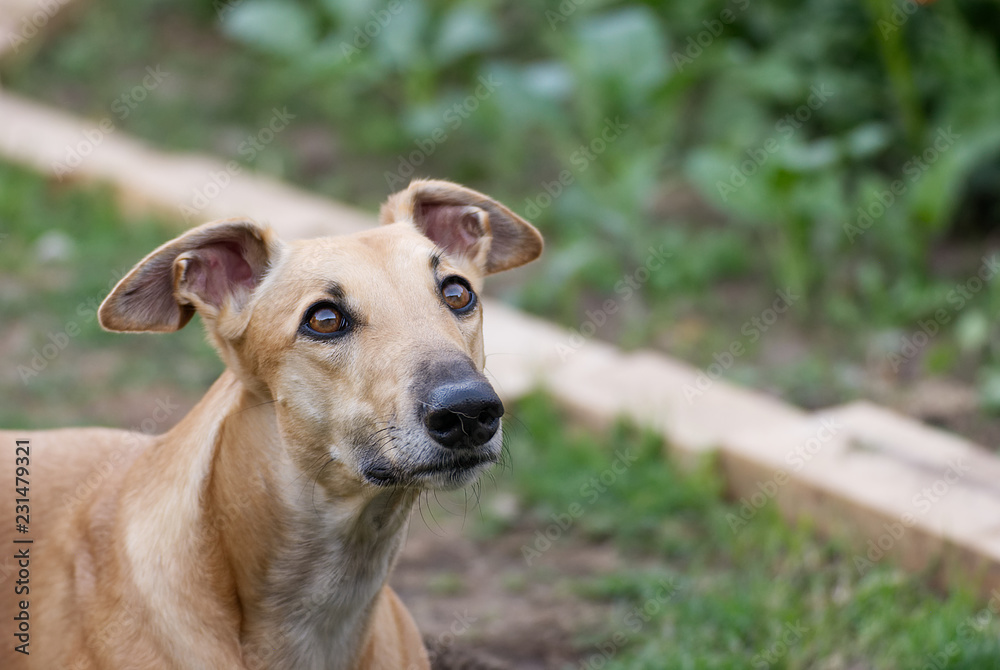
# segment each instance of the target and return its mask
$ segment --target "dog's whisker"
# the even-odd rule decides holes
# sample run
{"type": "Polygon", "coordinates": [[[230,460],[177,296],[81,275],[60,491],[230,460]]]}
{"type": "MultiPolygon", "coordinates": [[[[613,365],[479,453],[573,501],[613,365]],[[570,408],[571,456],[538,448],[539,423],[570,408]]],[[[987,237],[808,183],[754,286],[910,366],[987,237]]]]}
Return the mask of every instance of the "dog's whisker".
{"type": "Polygon", "coordinates": [[[227,419],[236,417],[238,415],[248,411],[269,405],[275,404],[278,401],[275,399],[271,399],[263,402],[240,409],[230,414],[225,417],[227,419]]]}
{"type": "Polygon", "coordinates": [[[316,497],[315,490],[324,469],[329,465],[334,462],[334,458],[329,458],[319,469],[316,476],[312,481],[312,487],[310,497],[315,515],[318,517],[321,515],[316,505],[316,497]]]}
{"type": "MultiPolygon", "coordinates": [[[[441,538],[445,537],[445,535],[434,530],[434,528],[428,523],[424,513],[425,505],[422,503],[426,501],[426,491],[418,495],[418,510],[422,521],[429,532],[436,537],[441,538]]],[[[433,513],[429,510],[429,504],[428,503],[427,508],[433,519],[433,513]]]]}
{"type": "MultiPolygon", "coordinates": [[[[461,528],[464,532],[466,518],[468,513],[469,495],[469,491],[467,487],[463,492],[464,494],[463,519],[461,528]]],[[[476,485],[474,483],[473,487],[476,485]]]]}

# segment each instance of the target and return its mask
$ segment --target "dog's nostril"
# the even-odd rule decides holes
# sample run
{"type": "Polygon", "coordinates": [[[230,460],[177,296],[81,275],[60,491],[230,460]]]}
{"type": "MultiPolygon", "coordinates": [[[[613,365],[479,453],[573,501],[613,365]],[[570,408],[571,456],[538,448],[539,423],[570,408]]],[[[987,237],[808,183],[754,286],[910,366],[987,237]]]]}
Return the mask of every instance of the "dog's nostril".
{"type": "Polygon", "coordinates": [[[426,424],[429,429],[436,432],[446,432],[461,427],[461,420],[459,416],[453,412],[443,408],[442,409],[430,412],[427,417],[426,424]]]}

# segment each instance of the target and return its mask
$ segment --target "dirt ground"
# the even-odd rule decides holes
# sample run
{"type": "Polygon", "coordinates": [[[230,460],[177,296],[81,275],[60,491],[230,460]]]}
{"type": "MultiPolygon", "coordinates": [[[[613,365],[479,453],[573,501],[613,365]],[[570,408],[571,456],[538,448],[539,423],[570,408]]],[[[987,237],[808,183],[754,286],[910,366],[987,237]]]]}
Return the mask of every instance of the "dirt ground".
{"type": "Polygon", "coordinates": [[[439,524],[416,513],[411,521],[409,539],[390,583],[409,607],[432,650],[453,650],[478,662],[464,667],[542,669],[582,664],[587,656],[574,641],[584,632],[595,631],[608,621],[610,609],[575,597],[566,584],[569,579],[612,571],[621,563],[614,550],[600,546],[581,546],[566,538],[545,553],[532,568],[522,558],[521,546],[533,540],[533,529],[516,529],[489,540],[475,540],[462,530],[462,514],[443,519],[437,514],[439,524]]]}

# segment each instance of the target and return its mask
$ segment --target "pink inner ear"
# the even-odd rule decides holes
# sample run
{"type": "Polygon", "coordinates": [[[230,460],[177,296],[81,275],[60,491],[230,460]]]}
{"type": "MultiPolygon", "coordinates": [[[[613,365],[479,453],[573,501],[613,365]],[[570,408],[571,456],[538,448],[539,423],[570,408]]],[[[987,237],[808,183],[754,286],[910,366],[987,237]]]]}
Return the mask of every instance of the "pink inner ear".
{"type": "Polygon", "coordinates": [[[476,213],[466,206],[423,203],[419,205],[415,213],[415,220],[426,236],[447,252],[459,255],[466,255],[483,235],[482,225],[476,213]]]}
{"type": "Polygon", "coordinates": [[[187,281],[189,286],[208,303],[217,306],[221,306],[226,296],[243,287],[253,289],[254,278],[251,266],[245,259],[238,243],[226,242],[204,246],[198,249],[187,271],[187,281]]]}

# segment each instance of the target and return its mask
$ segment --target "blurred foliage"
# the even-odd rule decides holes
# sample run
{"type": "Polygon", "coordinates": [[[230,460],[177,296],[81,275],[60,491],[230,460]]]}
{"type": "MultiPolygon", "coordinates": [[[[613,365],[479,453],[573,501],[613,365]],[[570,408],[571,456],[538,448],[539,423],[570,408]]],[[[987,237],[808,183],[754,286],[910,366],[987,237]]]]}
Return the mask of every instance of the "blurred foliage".
{"type": "Polygon", "coordinates": [[[504,496],[515,495],[524,511],[496,515],[490,485],[484,486],[480,530],[494,535],[514,527],[530,538],[520,549],[528,562],[525,571],[539,575],[562,570],[558,555],[595,541],[617,545],[623,558],[618,566],[576,580],[575,590],[585,598],[615,605],[615,612],[605,626],[582,637],[581,648],[590,650],[582,666],[633,670],[671,668],[899,669],[903,668],[972,669],[997,667],[1000,660],[999,622],[970,592],[958,589],[944,596],[932,593],[921,576],[905,574],[886,560],[857,564],[864,551],[835,542],[815,542],[813,528],[788,526],[770,501],[742,522],[744,500],[724,501],[716,472],[710,466],[695,472],[683,471],[664,457],[661,441],[625,423],[600,433],[579,428],[544,395],[534,394],[512,408],[505,427],[511,470],[497,475],[496,489],[504,496]],[[622,453],[635,460],[623,466],[622,453]]]}
{"type": "MultiPolygon", "coordinates": [[[[907,331],[945,305],[949,289],[975,274],[982,260],[977,245],[1000,218],[1000,39],[1000,5],[984,0],[916,4],[908,0],[613,2],[594,0],[487,2],[432,0],[236,0],[226,3],[106,0],[79,16],[79,23],[3,73],[14,87],[99,117],[154,64],[163,64],[172,77],[118,126],[176,148],[206,150],[244,160],[239,144],[264,125],[277,106],[297,115],[290,128],[250,160],[255,168],[370,207],[415,176],[445,177],[486,190],[538,224],[549,242],[545,263],[533,268],[532,280],[506,293],[521,305],[579,327],[585,308],[611,298],[623,307],[614,327],[599,334],[629,344],[645,344],[680,313],[736,314],[737,323],[770,302],[776,289],[789,288],[806,296],[793,312],[802,327],[907,331]],[[672,250],[672,260],[627,294],[622,284],[659,248],[672,250]],[[972,249],[957,262],[939,263],[940,246],[962,231],[972,231],[972,249]],[[719,285],[752,287],[728,300],[717,297],[719,285]]],[[[993,282],[945,330],[949,351],[924,364],[948,369],[968,351],[954,344],[960,336],[985,361],[1000,362],[992,347],[1000,291],[993,282]],[[984,340],[954,334],[960,320],[987,324],[984,340]]]]}
{"type": "Polygon", "coordinates": [[[178,408],[169,415],[170,425],[186,411],[190,394],[201,394],[222,371],[222,366],[196,321],[180,332],[161,335],[108,333],[97,322],[97,308],[110,290],[141,257],[175,235],[177,229],[150,218],[133,219],[122,215],[110,189],[82,189],[52,183],[27,170],[0,162],[0,322],[3,326],[0,347],[5,365],[0,374],[0,424],[5,428],[50,428],[83,424],[121,425],[124,416],[135,428],[156,409],[159,400],[178,408]]]}

